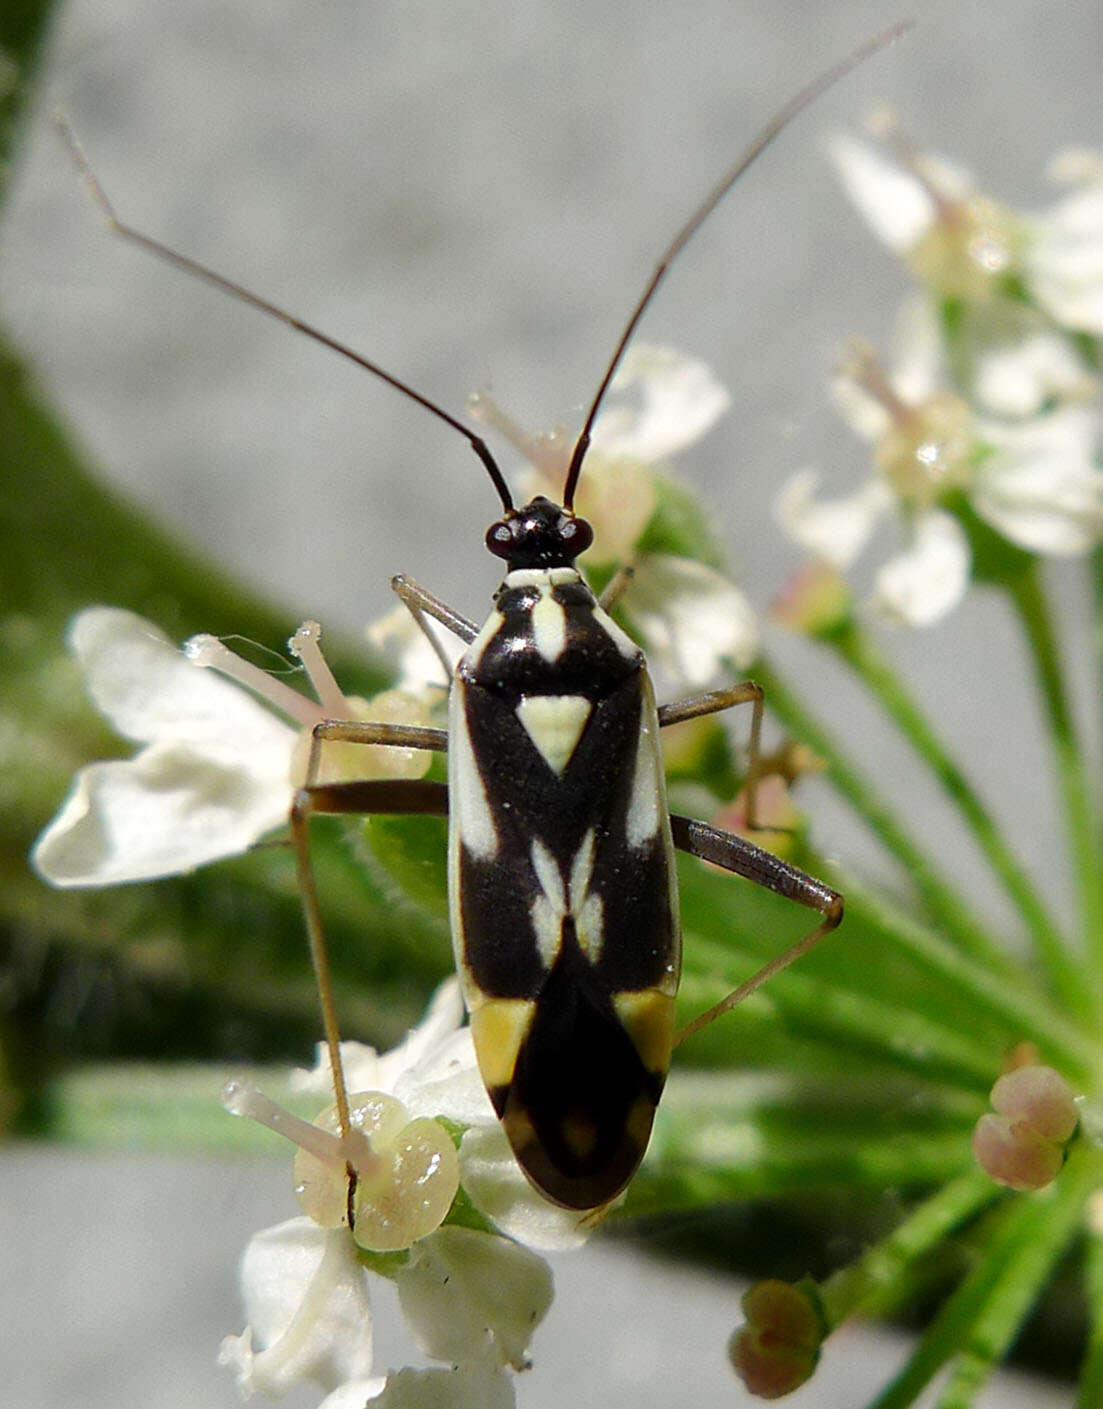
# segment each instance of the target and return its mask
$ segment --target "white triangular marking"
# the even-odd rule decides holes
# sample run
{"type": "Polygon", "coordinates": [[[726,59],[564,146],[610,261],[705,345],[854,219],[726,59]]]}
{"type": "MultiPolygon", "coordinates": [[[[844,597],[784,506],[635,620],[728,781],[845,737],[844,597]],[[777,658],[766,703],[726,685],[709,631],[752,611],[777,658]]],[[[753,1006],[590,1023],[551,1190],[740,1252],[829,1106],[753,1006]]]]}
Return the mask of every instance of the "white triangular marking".
{"type": "Polygon", "coordinates": [[[516,709],[517,716],[537,749],[553,771],[560,775],[573,755],[592,709],[590,701],[584,696],[530,695],[521,698],[516,709]]]}

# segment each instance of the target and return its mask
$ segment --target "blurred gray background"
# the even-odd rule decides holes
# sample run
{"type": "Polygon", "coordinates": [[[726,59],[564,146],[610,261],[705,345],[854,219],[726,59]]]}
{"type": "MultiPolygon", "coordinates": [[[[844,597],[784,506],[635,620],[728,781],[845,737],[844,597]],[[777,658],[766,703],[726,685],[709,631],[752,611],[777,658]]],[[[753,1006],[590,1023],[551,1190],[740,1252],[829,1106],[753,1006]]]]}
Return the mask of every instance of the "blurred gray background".
{"type": "MultiPolygon", "coordinates": [[[[292,4],[288,0],[79,0],[62,15],[43,101],[4,234],[0,297],[40,374],[110,479],[287,606],[288,630],[307,615],[352,631],[390,608],[389,575],[407,570],[470,616],[482,616],[497,573],[480,542],[497,500],[463,442],[394,393],[318,347],[108,237],[45,120],[52,103],[63,103],[123,217],[350,342],[457,413],[471,390],[487,386],[526,425],[577,424],[627,313],[668,236],[766,118],[810,76],[875,31],[911,12],[919,29],[822,100],[778,141],[685,253],[646,320],[642,335],[705,358],[734,393],[734,410],[677,468],[718,506],[741,581],[761,608],[796,559],[771,525],[770,500],[792,470],[814,463],[840,492],[866,471],[861,449],[831,411],[825,382],[842,339],[859,332],[884,345],[907,280],[845,202],[822,157],[821,136],[889,100],[917,140],[963,163],[997,197],[1026,210],[1046,203],[1045,163],[1062,145],[1101,145],[1103,12],[1097,0],[920,0],[916,4],[599,0],[292,4]]],[[[212,1365],[218,1334],[240,1328],[230,1264],[249,1231],[292,1212],[279,1170],[23,1154],[4,1155],[0,1217],[7,1268],[27,1267],[0,1287],[0,1371],[15,1405],[233,1404],[233,1385],[212,1365]]],[[[691,1272],[665,1277],[596,1249],[562,1264],[563,1293],[537,1343],[537,1370],[519,1386],[521,1405],[615,1402],[652,1406],[741,1401],[720,1352],[738,1311],[732,1289],[691,1272]],[[599,1393],[580,1372],[608,1360],[614,1376],[599,1393]],[[587,1297],[626,1309],[595,1328],[587,1297]]],[[[1069,907],[1041,733],[1011,624],[999,605],[977,594],[937,631],[891,637],[888,646],[1061,908],[1069,907]]],[[[770,647],[862,745],[864,759],[1000,924],[1006,912],[906,752],[837,674],[799,643],[778,638],[770,647]]],[[[792,1405],[854,1405],[877,1380],[892,1343],[838,1338],[824,1376],[792,1405]]],[[[824,846],[876,872],[885,864],[826,796],[808,790],[824,846]]],[[[1075,665],[1084,615],[1075,571],[1054,572],[1075,665]]],[[[989,1405],[1041,1404],[1039,1393],[998,1389],[989,1405]]],[[[381,1335],[380,1363],[401,1363],[404,1353],[381,1335]]]]}

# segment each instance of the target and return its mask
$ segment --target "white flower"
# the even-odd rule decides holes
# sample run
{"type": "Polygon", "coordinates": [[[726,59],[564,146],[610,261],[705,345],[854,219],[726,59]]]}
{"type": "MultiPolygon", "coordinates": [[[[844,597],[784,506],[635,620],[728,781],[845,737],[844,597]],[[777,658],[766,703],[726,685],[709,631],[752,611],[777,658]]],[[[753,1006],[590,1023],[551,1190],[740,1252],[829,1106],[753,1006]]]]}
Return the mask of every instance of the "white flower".
{"type": "MultiPolygon", "coordinates": [[[[310,728],[325,718],[429,722],[416,698],[390,690],[370,703],[342,696],[320,654],[317,628],[309,623],[291,638],[319,698],[313,701],[234,655],[212,637],[196,638],[181,652],[158,628],[127,610],[92,606],[73,618],[68,641],[83,669],[94,702],[122,736],[143,746],[133,758],[94,763],[79,771],[68,799],[37,841],[31,860],[50,883],[67,887],[106,886],[188,872],[207,862],[245,852],[261,837],[286,824],[294,788],[304,780],[310,728]]],[[[420,776],[429,764],[425,752],[327,744],[320,777],[420,776]]]]}
{"type": "Polygon", "coordinates": [[[80,770],[69,797],[37,843],[31,858],[41,874],[58,886],[100,886],[185,872],[214,859],[244,852],[261,836],[286,822],[291,798],[290,761],[299,733],[231,682],[196,666],[155,627],[126,610],[95,606],[80,613],[72,623],[68,640],[84,671],[94,702],[122,736],[146,746],[131,760],[94,763],[80,770]]]}
{"type": "Polygon", "coordinates": [[[516,1402],[507,1369],[525,1369],[530,1338],[552,1302],[551,1273],[542,1259],[504,1238],[460,1227],[445,1228],[416,1244],[409,1262],[394,1274],[400,1303],[415,1340],[429,1357],[451,1363],[452,1370],[404,1370],[373,1376],[373,1338],[368,1276],[347,1228],[323,1229],[302,1216],[262,1231],[251,1240],[242,1258],[240,1279],[248,1323],[244,1332],[223,1339],[218,1362],[234,1371],[242,1394],[280,1397],[304,1380],[326,1392],[320,1409],[361,1409],[367,1400],[381,1408],[508,1409],[516,1402]]]}
{"type": "Polygon", "coordinates": [[[682,688],[700,689],[735,670],[741,671],[752,663],[758,650],[758,630],[755,614],[744,594],[717,571],[694,560],[662,554],[644,555],[623,598],[624,611],[647,645],[651,665],[682,688]]]}
{"type": "MultiPolygon", "coordinates": [[[[368,627],[366,634],[369,643],[383,665],[398,672],[392,689],[419,697],[429,686],[446,690],[450,681],[434,648],[408,608],[401,603],[368,627]]],[[[463,644],[450,632],[441,630],[436,637],[453,666],[462,652],[463,644]]]]}
{"type": "Polygon", "coordinates": [[[1103,474],[1094,467],[1100,439],[1100,418],[1091,408],[1071,406],[1020,425],[978,424],[979,437],[993,450],[980,464],[970,496],[977,512],[1008,539],[1029,551],[1055,556],[1073,556],[1090,551],[1103,537],[1103,474]]]}
{"type": "Polygon", "coordinates": [[[463,1227],[447,1226],[412,1247],[410,1260],[396,1274],[397,1289],[404,1314],[421,1348],[433,1358],[454,1363],[473,1361],[492,1369],[528,1367],[527,1351],[533,1330],[552,1304],[552,1274],[543,1259],[514,1242],[463,1227]]]}
{"type": "Polygon", "coordinates": [[[839,569],[849,568],[883,519],[895,511],[905,531],[905,546],[876,573],[873,604],[891,621],[925,627],[941,619],[961,600],[969,581],[970,549],[962,524],[939,503],[950,492],[965,491],[977,513],[1011,542],[1028,551],[1059,555],[1083,554],[1103,538],[1103,475],[1093,466],[1100,435],[1099,415],[1084,405],[1068,405],[1027,421],[977,420],[962,399],[937,388],[937,346],[923,321],[910,318],[906,326],[912,335],[898,373],[887,377],[869,348],[857,343],[836,389],[839,408],[859,433],[874,443],[874,475],[853,494],[826,501],[815,498],[816,475],[805,470],[782,489],[774,508],[784,532],[812,553],[839,569]]]}
{"type": "Polygon", "coordinates": [[[730,396],[705,363],[670,348],[639,343],[628,349],[611,386],[610,395],[594,425],[589,453],[605,460],[635,460],[654,465],[689,447],[708,432],[730,406],[730,396]]]}
{"type": "Polygon", "coordinates": [[[1017,341],[995,340],[978,349],[972,391],[978,405],[987,413],[1007,418],[1024,418],[1036,415],[1053,402],[1090,398],[1096,389],[1093,379],[1087,375],[1067,340],[1051,332],[1033,331],[1025,309],[1021,315],[1017,341]]]}
{"type": "Polygon", "coordinates": [[[849,568],[865,546],[878,523],[894,507],[894,497],[889,486],[878,478],[870,478],[852,495],[830,500],[816,499],[815,493],[820,477],[815,470],[803,470],[794,475],[782,489],[775,502],[775,513],[779,523],[789,536],[816,557],[841,570],[849,568]]]}
{"type": "Polygon", "coordinates": [[[1098,335],[1103,334],[1103,161],[1088,154],[1061,153],[1051,166],[1051,175],[1074,182],[1075,189],[1034,221],[1031,240],[1025,252],[1025,267],[1030,288],[1038,302],[1058,323],[1098,335]]]}
{"type": "MultiPolygon", "coordinates": [[[[542,1250],[564,1250],[582,1245],[592,1226],[591,1215],[554,1206],[532,1187],[521,1171],[493,1109],[479,1073],[470,1028],[462,1025],[463,1006],[458,979],[453,976],[438,987],[425,1018],[398,1047],[380,1057],[371,1046],[356,1042],[341,1042],[341,1058],[349,1091],[380,1091],[396,1097],[413,1117],[441,1117],[466,1128],[459,1146],[460,1182],[475,1208],[493,1225],[515,1240],[542,1250]]],[[[315,1069],[294,1073],[293,1086],[327,1095],[332,1089],[332,1077],[326,1045],[318,1043],[315,1069]]]]}
{"type": "Polygon", "coordinates": [[[460,1365],[447,1369],[404,1369],[388,1375],[386,1387],[378,1398],[372,1401],[374,1409],[514,1409],[516,1399],[512,1382],[504,1373],[475,1365],[460,1365]]]}
{"type": "Polygon", "coordinates": [[[877,573],[873,599],[875,605],[887,619],[911,626],[922,627],[934,624],[950,611],[963,597],[968,584],[970,556],[964,533],[956,519],[948,513],[931,510],[917,517],[910,546],[890,559],[877,573]]]}
{"type": "Polygon", "coordinates": [[[836,135],[828,150],[847,192],[876,234],[940,293],[979,302],[1001,295],[1000,279],[1017,273],[1036,304],[1063,328],[1103,334],[1103,164],[1080,154],[1056,159],[1055,174],[1073,182],[1075,189],[1047,211],[1020,217],[975,190],[967,176],[943,161],[917,151],[890,119],[880,129],[894,156],[848,136],[836,135]]]}
{"type": "Polygon", "coordinates": [[[380,1392],[384,1381],[372,1377],[372,1322],[366,1275],[358,1260],[356,1248],[346,1229],[324,1230],[302,1216],[263,1231],[252,1238],[241,1261],[241,1286],[249,1325],[240,1336],[228,1336],[222,1343],[218,1361],[235,1371],[242,1394],[281,1395],[301,1380],[309,1380],[327,1392],[324,1409],[350,1409],[380,1392]]]}
{"type": "MultiPolygon", "coordinates": [[[[729,407],[731,398],[704,363],[666,347],[637,344],[628,350],[610,388],[609,396],[595,423],[574,508],[594,528],[594,544],[585,561],[596,566],[632,566],[633,574],[618,601],[672,689],[698,689],[750,664],[758,650],[758,631],[754,614],[745,596],[719,572],[694,560],[661,553],[639,553],[637,546],[658,505],[654,471],[664,462],[702,437],[729,407]]],[[[527,436],[483,393],[472,401],[473,413],[505,434],[533,466],[523,481],[525,495],[544,494],[558,501],[572,447],[562,429],[548,436],[527,436]]]]}
{"type": "MultiPolygon", "coordinates": [[[[402,1308],[417,1343],[432,1358],[450,1363],[454,1370],[405,1370],[372,1380],[371,1319],[359,1224],[372,1210],[358,1203],[355,1237],[345,1222],[347,1159],[366,1158],[357,1182],[371,1183],[373,1159],[386,1163],[386,1147],[353,1118],[355,1133],[368,1132],[367,1145],[341,1142],[326,1112],[318,1126],[307,1126],[244,1084],[229,1083],[224,1100],[235,1113],[253,1116],[302,1145],[319,1170],[331,1170],[337,1195],[332,1207],[318,1197],[318,1183],[304,1191],[302,1149],[296,1160],[296,1192],[312,1213],[320,1206],[322,1226],[313,1217],[296,1219],[256,1235],[242,1260],[241,1279],[250,1326],[224,1342],[220,1360],[234,1368],[243,1391],[281,1394],[298,1380],[309,1379],[328,1392],[324,1409],[352,1409],[370,1397],[382,1407],[440,1405],[442,1409],[511,1406],[515,1400],[508,1371],[526,1368],[529,1341],[552,1299],[551,1273],[543,1259],[508,1238],[464,1226],[437,1226],[384,1246],[406,1253],[404,1262],[377,1264],[394,1279],[402,1308]]],[[[354,1113],[359,1106],[406,1106],[397,1118],[432,1125],[448,1140],[435,1116],[468,1126],[467,1136],[502,1135],[477,1072],[469,1031],[460,1027],[462,1008],[458,981],[453,977],[439,988],[424,1019],[394,1051],[381,1056],[362,1044],[342,1043],[342,1062],[349,1087],[366,1093],[350,1097],[354,1113]]],[[[509,1173],[492,1157],[493,1195],[517,1225],[527,1217],[549,1245],[565,1247],[581,1241],[584,1216],[548,1205],[528,1184],[506,1147],[509,1173]],[[512,1185],[510,1196],[500,1200],[503,1181],[512,1185]]],[[[396,1221],[410,1227],[422,1211],[427,1180],[423,1176],[405,1189],[410,1217],[395,1204],[390,1209],[396,1221]]],[[[332,1091],[329,1063],[320,1047],[318,1067],[293,1082],[301,1089],[332,1091]]],[[[469,1197],[482,1212],[479,1186],[486,1172],[480,1159],[463,1175],[469,1197]]],[[[454,1182],[435,1223],[445,1215],[456,1187],[454,1182]]]]}

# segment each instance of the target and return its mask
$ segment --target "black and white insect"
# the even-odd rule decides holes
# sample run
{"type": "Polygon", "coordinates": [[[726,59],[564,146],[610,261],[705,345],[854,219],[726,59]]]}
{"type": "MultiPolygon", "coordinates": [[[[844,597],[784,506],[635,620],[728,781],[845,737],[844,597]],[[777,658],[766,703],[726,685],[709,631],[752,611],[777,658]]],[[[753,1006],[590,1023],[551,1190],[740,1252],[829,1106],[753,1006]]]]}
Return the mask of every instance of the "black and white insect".
{"type": "Polygon", "coordinates": [[[570,458],[559,505],[542,496],[515,508],[507,483],[484,440],[445,410],[369,360],[222,276],[121,222],[69,133],[70,145],[114,231],[327,345],[390,384],[465,437],[484,465],[501,500],[503,513],[486,533],[486,546],[507,568],[482,629],[407,578],[394,578],[395,590],[438,649],[430,618],[466,643],[451,681],[448,730],[335,720],[316,726],[306,784],[296,795],[290,819],[342,1130],[350,1125],[330,977],[310,858],[309,821],[314,814],[447,814],[450,911],[454,947],[482,1078],[522,1169],[544,1196],[570,1209],[599,1209],[623,1191],[645,1153],[674,1046],[734,1006],[840,924],[844,902],[837,892],[743,838],[668,812],[659,731],[674,723],[752,702],[750,781],[753,789],[763,692],[752,681],[657,707],[642,650],[608,615],[624,574],[597,600],[575,562],[592,542],[592,528],[573,508],[596,416],[630,339],[674,258],[744,171],[792,118],[827,88],[909,26],[900,25],[860,47],[793,98],[766,126],[667,246],[631,315],[596,392],[570,458]],[[816,928],[678,1033],[674,1027],[681,949],[674,849],[683,849],[820,913],[816,928]],[[399,779],[317,783],[319,750],[334,741],[448,752],[448,783],[399,779]]]}

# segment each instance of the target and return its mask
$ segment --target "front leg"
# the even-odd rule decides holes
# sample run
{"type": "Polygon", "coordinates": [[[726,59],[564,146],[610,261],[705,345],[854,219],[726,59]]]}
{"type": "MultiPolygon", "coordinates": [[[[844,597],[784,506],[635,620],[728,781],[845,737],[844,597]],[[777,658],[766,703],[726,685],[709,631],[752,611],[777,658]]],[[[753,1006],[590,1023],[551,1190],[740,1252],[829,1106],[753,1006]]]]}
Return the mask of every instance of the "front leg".
{"type": "Polygon", "coordinates": [[[705,823],[671,814],[672,839],[677,847],[745,878],[773,892],[819,912],[824,917],[817,926],[713,1006],[692,1020],[675,1038],[675,1046],[709,1025],[717,1018],[734,1007],[772,977],[802,956],[839,925],[843,917],[844,897],[820,881],[743,838],[705,823]]]}
{"type": "Polygon", "coordinates": [[[404,574],[398,574],[391,579],[391,587],[410,612],[418,626],[429,641],[440,662],[448,679],[452,678],[452,665],[439,640],[428,624],[426,617],[432,617],[467,644],[474,640],[478,633],[478,627],[404,574]]]}
{"type": "Polygon", "coordinates": [[[384,723],[332,720],[319,723],[313,730],[305,784],[294,795],[289,820],[296,856],[300,891],[328,1052],[330,1059],[339,1124],[343,1135],[349,1128],[349,1104],[340,1053],[340,1040],[333,993],[332,977],[311,859],[309,836],[309,820],[315,814],[344,815],[380,813],[434,813],[441,816],[447,813],[447,785],[422,779],[382,779],[327,783],[317,783],[322,745],[329,741],[442,751],[447,748],[447,734],[441,730],[384,723]]]}

